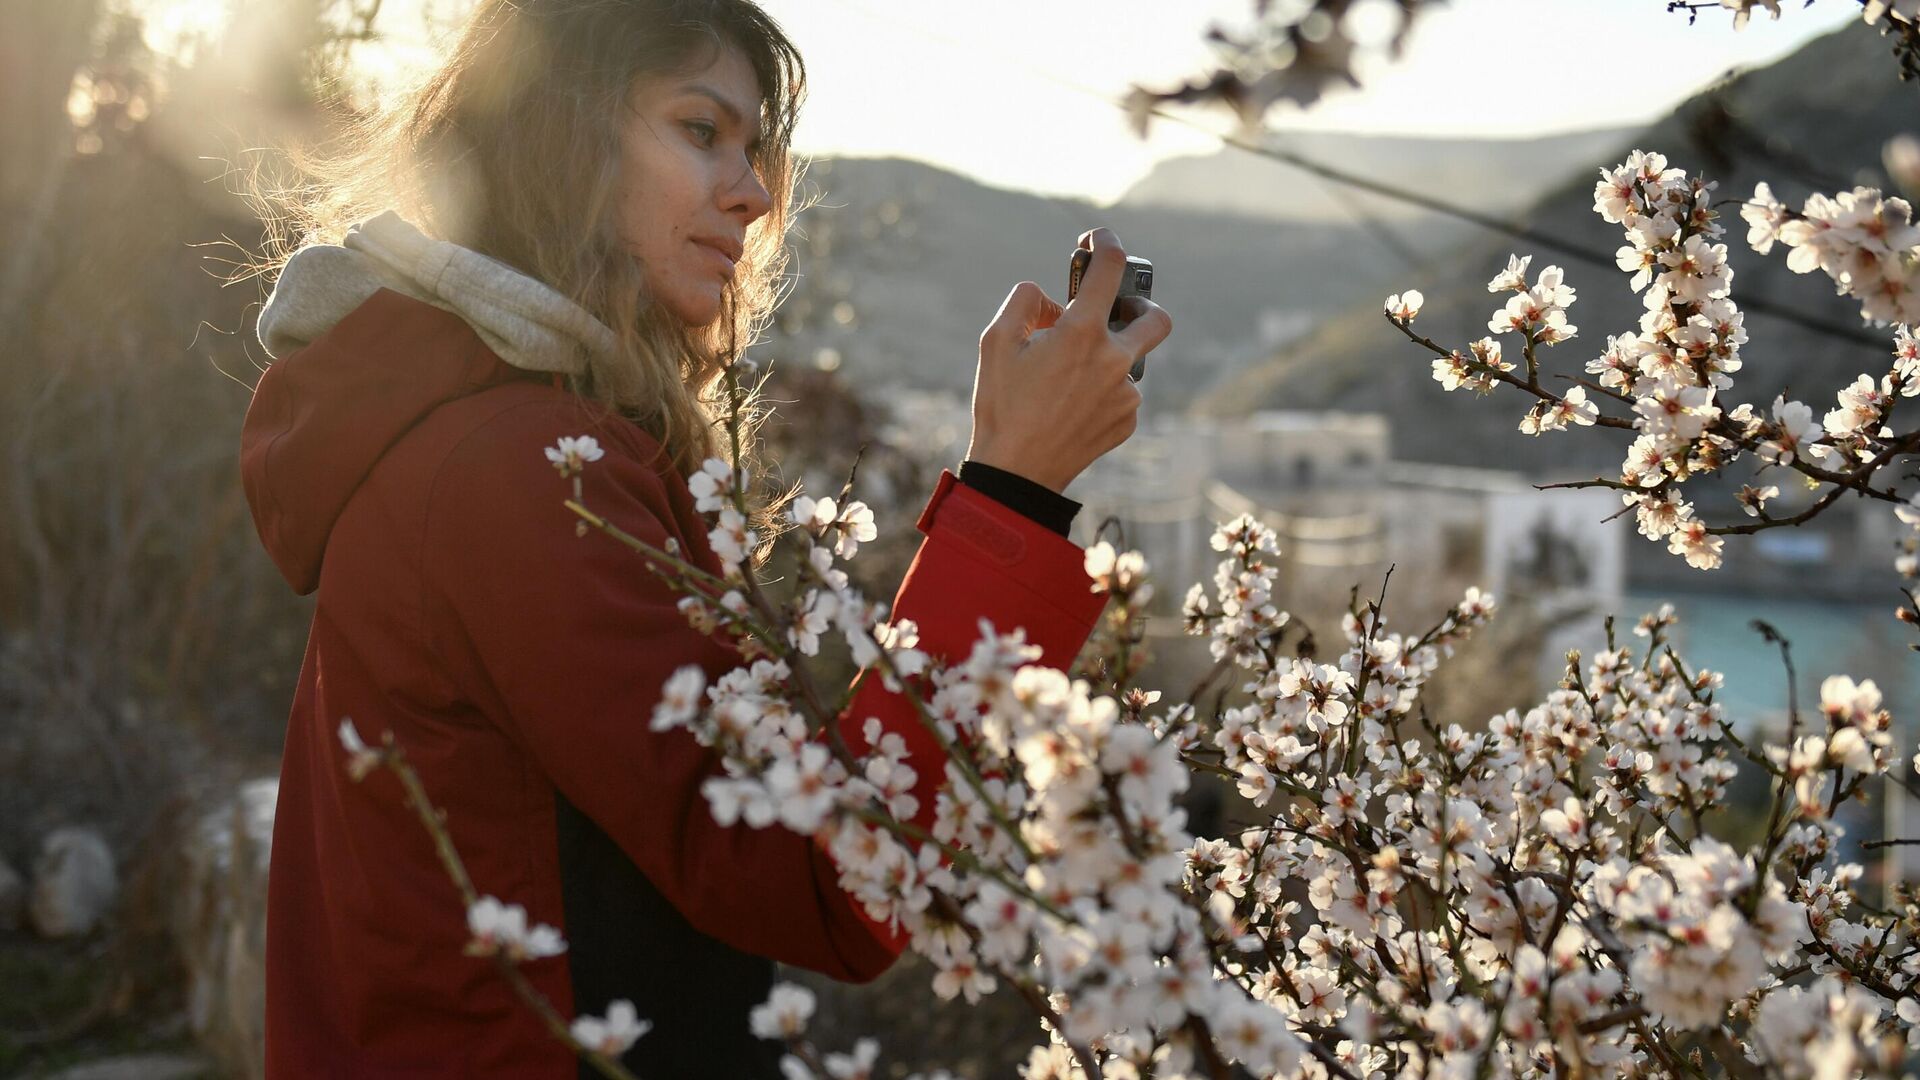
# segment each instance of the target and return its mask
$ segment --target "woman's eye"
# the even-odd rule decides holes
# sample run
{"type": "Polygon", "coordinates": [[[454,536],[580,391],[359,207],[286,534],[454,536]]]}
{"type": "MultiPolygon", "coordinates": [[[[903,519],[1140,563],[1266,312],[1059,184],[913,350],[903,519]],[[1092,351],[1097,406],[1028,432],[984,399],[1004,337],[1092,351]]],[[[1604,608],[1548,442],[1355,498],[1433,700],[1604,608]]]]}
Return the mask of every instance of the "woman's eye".
{"type": "Polygon", "coordinates": [[[687,129],[705,133],[701,140],[703,146],[712,146],[717,133],[717,128],[712,124],[696,121],[683,123],[687,129]]]}

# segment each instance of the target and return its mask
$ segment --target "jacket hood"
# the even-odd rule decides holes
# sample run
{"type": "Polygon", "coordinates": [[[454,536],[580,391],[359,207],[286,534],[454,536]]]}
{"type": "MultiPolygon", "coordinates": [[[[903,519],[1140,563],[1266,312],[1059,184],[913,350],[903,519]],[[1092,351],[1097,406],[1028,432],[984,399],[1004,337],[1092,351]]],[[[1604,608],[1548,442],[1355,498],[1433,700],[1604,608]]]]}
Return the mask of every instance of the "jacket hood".
{"type": "Polygon", "coordinates": [[[401,436],[443,403],[516,379],[586,372],[591,357],[616,350],[616,337],[606,325],[551,287],[477,251],[430,238],[389,210],[350,229],[342,244],[303,247],[287,261],[258,320],[259,338],[273,361],[259,380],[242,426],[241,477],[258,533],[285,580],[301,595],[316,589],[326,543],[336,520],[375,463],[401,436]]]}
{"type": "Polygon", "coordinates": [[[504,361],[523,370],[577,374],[586,372],[590,353],[610,356],[618,349],[615,335],[604,323],[550,286],[482,253],[441,240],[432,239],[390,210],[350,228],[341,245],[313,245],[297,251],[286,263],[258,320],[259,337],[268,354],[277,360],[320,338],[382,286],[460,315],[504,361]]]}

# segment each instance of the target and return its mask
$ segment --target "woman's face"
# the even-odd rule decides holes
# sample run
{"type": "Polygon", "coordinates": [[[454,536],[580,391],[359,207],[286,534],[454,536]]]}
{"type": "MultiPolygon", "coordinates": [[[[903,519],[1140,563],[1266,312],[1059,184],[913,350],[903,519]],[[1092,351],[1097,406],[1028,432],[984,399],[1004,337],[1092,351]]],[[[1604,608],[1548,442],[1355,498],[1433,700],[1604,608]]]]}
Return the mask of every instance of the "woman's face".
{"type": "Polygon", "coordinates": [[[733,278],[747,228],[770,209],[771,198],[748,160],[759,139],[760,95],[754,71],[742,51],[729,45],[706,69],[682,76],[636,78],[622,135],[622,176],[617,208],[621,235],[629,251],[641,260],[648,289],[658,302],[689,326],[706,326],[719,318],[723,286],[733,278]]]}

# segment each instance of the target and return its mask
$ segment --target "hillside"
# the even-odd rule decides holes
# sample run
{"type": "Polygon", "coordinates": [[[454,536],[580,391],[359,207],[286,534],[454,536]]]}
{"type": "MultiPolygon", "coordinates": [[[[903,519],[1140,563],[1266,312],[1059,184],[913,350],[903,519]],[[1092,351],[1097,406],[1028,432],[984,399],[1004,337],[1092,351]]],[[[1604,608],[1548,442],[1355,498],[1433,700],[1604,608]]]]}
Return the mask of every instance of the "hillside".
{"type": "MultiPolygon", "coordinates": [[[[1347,172],[1430,193],[1502,191],[1514,203],[1530,203],[1561,182],[1573,168],[1608,152],[1633,133],[1628,129],[1606,129],[1524,139],[1468,139],[1352,135],[1332,132],[1274,131],[1263,140],[1270,145],[1347,172]]],[[[1356,207],[1387,222],[1431,225],[1426,211],[1381,196],[1336,188],[1332,183],[1286,163],[1232,146],[1212,154],[1177,158],[1163,162],[1120,197],[1121,205],[1207,209],[1281,221],[1321,222],[1349,220],[1356,207]]]]}
{"type": "Polygon", "coordinates": [[[1100,225],[1114,229],[1130,252],[1156,264],[1155,297],[1177,315],[1175,333],[1157,353],[1145,387],[1156,406],[1180,407],[1220,369],[1276,342],[1280,332],[1304,332],[1315,311],[1345,301],[1354,282],[1382,288],[1401,267],[1400,259],[1347,224],[1311,225],[1160,206],[1101,208],[1088,202],[993,188],[930,165],[903,159],[840,159],[815,163],[806,178],[826,197],[800,217],[801,224],[853,226],[874,207],[897,202],[912,229],[908,239],[871,239],[863,244],[836,244],[818,266],[796,252],[795,272],[835,274],[859,314],[857,324],[770,343],[773,352],[805,357],[827,344],[842,354],[842,373],[864,382],[962,391],[970,387],[979,336],[1015,283],[1031,278],[1064,302],[1068,260],[1080,233],[1100,225]],[[1176,379],[1153,376],[1180,370],[1176,379]]]}
{"type": "MultiPolygon", "coordinates": [[[[1398,286],[1411,258],[1430,265],[1471,239],[1471,227],[1431,215],[1411,216],[1376,199],[1367,211],[1391,234],[1384,238],[1331,196],[1322,180],[1230,147],[1214,156],[1167,161],[1113,206],[996,188],[925,163],[896,158],[827,158],[813,163],[805,180],[823,199],[801,216],[799,228],[834,234],[823,254],[797,244],[795,273],[826,273],[858,313],[856,321],[776,335],[764,352],[779,362],[808,362],[824,346],[838,353],[843,374],[876,389],[897,385],[965,392],[970,386],[979,335],[1014,284],[1032,278],[1063,301],[1067,261],[1078,234],[1097,226],[1112,227],[1131,251],[1156,263],[1155,297],[1176,315],[1176,331],[1156,353],[1143,388],[1150,410],[1175,411],[1256,356],[1297,337],[1354,298],[1398,286]],[[888,203],[899,204],[904,233],[873,231],[866,217],[888,203]]],[[[1424,177],[1485,192],[1480,205],[1494,213],[1514,213],[1620,133],[1592,132],[1543,139],[1507,141],[1287,135],[1290,144],[1334,163],[1403,183],[1424,177]],[[1508,188],[1493,183],[1501,174],[1520,178],[1508,188]]]]}
{"type": "MultiPolygon", "coordinates": [[[[1526,437],[1515,430],[1522,404],[1446,393],[1429,376],[1430,357],[1379,316],[1386,293],[1416,287],[1428,296],[1418,327],[1437,342],[1458,346],[1485,334],[1485,320],[1501,300],[1483,289],[1511,252],[1529,253],[1526,244],[1484,232],[1437,268],[1405,270],[1384,290],[1356,278],[1337,311],[1309,335],[1264,354],[1205,394],[1196,411],[1227,416],[1272,406],[1381,410],[1394,421],[1396,453],[1408,459],[1553,471],[1613,467],[1623,444],[1603,437],[1526,437]]],[[[1766,69],[1746,73],[1725,87],[1723,100],[1732,117],[1765,137],[1721,150],[1727,164],[1710,167],[1710,147],[1693,134],[1707,103],[1696,99],[1589,164],[1522,215],[1524,224],[1608,255],[1623,242],[1617,227],[1606,224],[1590,208],[1596,167],[1616,164],[1634,147],[1664,152],[1672,164],[1719,181],[1721,199],[1743,199],[1764,178],[1784,201],[1796,206],[1817,183],[1823,191],[1854,182],[1885,186],[1877,167],[1886,138],[1914,128],[1920,89],[1897,81],[1884,69],[1882,41],[1862,28],[1849,27],[1818,39],[1766,69]]],[[[1745,366],[1735,393],[1764,404],[1785,384],[1810,401],[1824,400],[1858,371],[1887,363],[1884,351],[1749,313],[1745,366]]],[[[1564,264],[1580,296],[1568,316],[1580,329],[1578,338],[1543,354],[1546,371],[1577,371],[1603,348],[1606,336],[1634,327],[1641,307],[1624,274],[1539,251],[1532,265],[1564,264]]],[[[1777,250],[1764,258],[1747,249],[1737,206],[1723,206],[1736,301],[1761,297],[1833,323],[1858,326],[1857,304],[1835,297],[1823,276],[1795,276],[1777,250]]]]}

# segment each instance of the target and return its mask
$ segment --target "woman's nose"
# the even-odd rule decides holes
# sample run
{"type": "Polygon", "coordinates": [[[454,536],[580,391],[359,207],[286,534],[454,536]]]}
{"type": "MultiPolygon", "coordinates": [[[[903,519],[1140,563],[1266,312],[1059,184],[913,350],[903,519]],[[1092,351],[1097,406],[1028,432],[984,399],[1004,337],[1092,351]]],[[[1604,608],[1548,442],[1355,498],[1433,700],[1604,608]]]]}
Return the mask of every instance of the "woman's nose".
{"type": "Polygon", "coordinates": [[[749,223],[766,214],[771,209],[771,196],[752,166],[748,164],[740,176],[726,191],[724,199],[729,210],[746,210],[749,223]]]}

